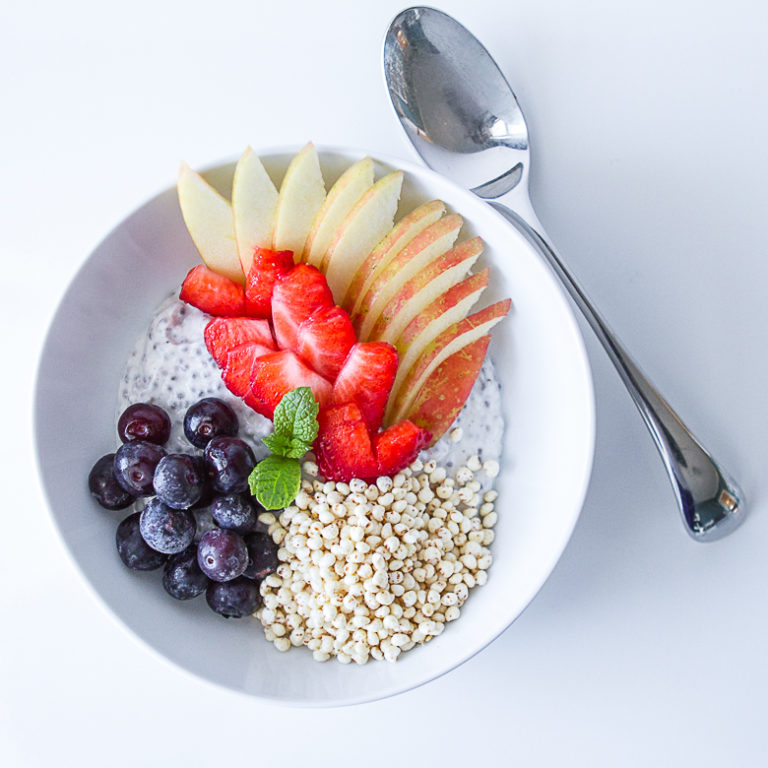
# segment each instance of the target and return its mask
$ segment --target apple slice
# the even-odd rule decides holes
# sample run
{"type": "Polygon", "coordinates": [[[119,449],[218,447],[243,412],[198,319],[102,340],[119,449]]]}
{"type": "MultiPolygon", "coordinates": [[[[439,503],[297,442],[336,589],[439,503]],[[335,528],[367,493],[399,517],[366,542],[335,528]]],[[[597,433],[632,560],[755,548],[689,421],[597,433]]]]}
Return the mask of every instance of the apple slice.
{"type": "Polygon", "coordinates": [[[379,317],[389,302],[401,289],[405,283],[434,260],[450,249],[458,236],[463,220],[458,214],[452,214],[437,221],[418,235],[385,267],[380,270],[365,295],[358,311],[351,317],[360,341],[369,340],[371,332],[379,317]]]}
{"type": "Polygon", "coordinates": [[[395,399],[406,373],[412,367],[429,344],[449,327],[465,318],[479,299],[489,280],[490,268],[467,278],[439,297],[420,314],[411,321],[401,334],[395,345],[400,359],[398,374],[391,390],[390,401],[395,399]]]}
{"type": "Polygon", "coordinates": [[[438,366],[427,378],[415,396],[408,418],[414,423],[432,434],[432,442],[436,442],[448,429],[454,421],[470,394],[482,366],[491,336],[485,335],[451,355],[438,366]]]}
{"type": "Polygon", "coordinates": [[[422,205],[400,220],[376,246],[355,273],[348,288],[344,303],[351,316],[358,311],[363,298],[377,274],[377,271],[383,269],[416,235],[441,218],[445,211],[445,204],[441,201],[435,200],[422,205]]]}
{"type": "Polygon", "coordinates": [[[266,172],[258,156],[248,146],[235,167],[232,189],[232,208],[238,253],[243,272],[247,275],[251,266],[255,247],[269,247],[271,243],[278,193],[273,182],[266,172]]]}
{"type": "Polygon", "coordinates": [[[395,171],[377,181],[357,203],[344,220],[325,253],[320,268],[325,274],[330,288],[338,303],[342,304],[353,276],[372,249],[392,228],[403,182],[403,171],[395,171]]]}
{"type": "Polygon", "coordinates": [[[321,265],[323,257],[344,220],[355,205],[371,187],[374,181],[374,171],[373,162],[369,156],[352,165],[342,174],[328,193],[314,220],[303,249],[303,261],[317,267],[321,265]]]}
{"type": "Polygon", "coordinates": [[[182,163],[177,184],[177,190],[181,212],[190,235],[204,263],[212,270],[242,284],[245,278],[238,254],[235,236],[232,208],[229,202],[204,180],[202,176],[191,169],[186,163],[182,163]]]}
{"type": "Polygon", "coordinates": [[[276,208],[272,247],[276,250],[293,250],[296,262],[300,260],[303,247],[313,221],[325,198],[325,188],[317,154],[314,145],[310,142],[295,156],[289,165],[281,185],[276,208]]]}
{"type": "Polygon", "coordinates": [[[385,423],[394,423],[404,418],[410,412],[416,396],[432,372],[449,357],[488,333],[508,312],[511,305],[510,298],[495,303],[452,325],[435,338],[425,349],[410,369],[406,370],[397,397],[390,398],[385,419],[385,423]]]}
{"type": "Polygon", "coordinates": [[[394,343],[412,319],[423,312],[432,302],[459,282],[469,271],[476,261],[483,249],[482,238],[476,237],[458,245],[437,258],[406,282],[398,292],[387,304],[373,328],[369,339],[394,343]]]}

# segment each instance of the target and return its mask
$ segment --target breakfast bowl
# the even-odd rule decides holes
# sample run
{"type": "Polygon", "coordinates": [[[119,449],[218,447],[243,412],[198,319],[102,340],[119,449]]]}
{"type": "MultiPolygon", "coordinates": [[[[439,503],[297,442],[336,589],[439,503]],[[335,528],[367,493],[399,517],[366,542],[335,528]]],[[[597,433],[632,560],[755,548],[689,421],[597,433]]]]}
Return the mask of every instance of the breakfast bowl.
{"type": "MultiPolygon", "coordinates": [[[[511,296],[511,312],[494,330],[489,352],[500,386],[504,430],[499,473],[495,480],[497,521],[487,584],[472,589],[458,620],[447,624],[443,633],[401,655],[396,662],[372,661],[364,665],[316,662],[305,648],[280,653],[266,638],[255,618],[225,620],[208,609],[203,598],[180,602],[167,598],[157,573],[131,571],[122,565],[115,550],[115,527],[128,512],[109,512],[98,505],[89,492],[87,477],[97,457],[116,450],[116,409],[122,372],[135,340],[143,334],[157,306],[175,290],[200,257],[184,225],[175,188],[161,193],[122,221],[96,248],[73,279],[56,312],[43,349],[36,385],[35,428],[39,473],[53,519],[74,562],[103,605],[136,637],[165,659],[206,680],[266,701],[299,706],[330,706],[360,703],[400,693],[440,676],[470,658],[505,630],[528,605],[554,568],[578,519],[589,479],[594,445],[594,406],[590,370],[580,333],[559,285],[526,239],[483,201],[426,168],[393,158],[374,156],[377,177],[397,168],[405,172],[398,217],[435,198],[464,218],[462,237],[481,236],[486,246],[478,264],[490,267],[492,275],[483,304],[511,296]]],[[[338,148],[318,149],[327,186],[364,153],[338,148]]],[[[258,152],[269,176],[278,184],[297,148],[258,152]]],[[[203,174],[209,183],[228,196],[235,164],[218,165],[203,174]]]]}

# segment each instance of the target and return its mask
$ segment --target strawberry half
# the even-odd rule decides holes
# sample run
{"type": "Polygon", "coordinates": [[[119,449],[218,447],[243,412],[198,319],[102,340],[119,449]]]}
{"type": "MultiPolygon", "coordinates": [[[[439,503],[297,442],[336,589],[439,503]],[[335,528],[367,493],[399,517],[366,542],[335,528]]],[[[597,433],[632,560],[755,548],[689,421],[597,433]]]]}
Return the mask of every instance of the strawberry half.
{"type": "Polygon", "coordinates": [[[286,393],[298,387],[308,386],[321,407],[330,400],[332,384],[308,367],[291,350],[283,350],[257,357],[254,361],[250,374],[250,392],[245,398],[245,402],[256,411],[269,418],[273,418],[275,408],[286,393]]]}
{"type": "Polygon", "coordinates": [[[332,307],[334,303],[332,294],[328,286],[324,275],[315,267],[303,263],[297,265],[275,285],[272,294],[272,319],[275,336],[278,346],[282,348],[296,349],[299,325],[317,309],[323,307],[332,307]]]}
{"type": "Polygon", "coordinates": [[[334,383],[332,399],[333,405],[354,402],[359,406],[370,432],[375,432],[381,424],[389,395],[397,372],[398,360],[397,352],[393,346],[384,342],[359,342],[352,347],[334,383]]]}
{"type": "Polygon", "coordinates": [[[294,264],[293,252],[287,250],[279,251],[263,248],[255,247],[252,264],[246,279],[245,292],[245,312],[250,316],[267,319],[271,318],[271,302],[274,285],[293,268],[294,264]]]}
{"type": "Polygon", "coordinates": [[[373,439],[373,448],[375,452],[379,475],[393,475],[408,466],[417,456],[420,450],[431,441],[431,433],[417,426],[408,420],[404,420],[375,435],[373,439]]]}
{"type": "Polygon", "coordinates": [[[183,282],[180,293],[181,300],[196,307],[202,311],[215,316],[240,316],[244,314],[245,308],[245,296],[243,286],[201,264],[195,267],[188,273],[183,282]]]}
{"type": "Polygon", "coordinates": [[[242,317],[235,318],[217,318],[208,323],[204,332],[205,343],[208,350],[219,366],[223,368],[227,360],[227,353],[240,345],[253,342],[266,347],[269,352],[276,349],[268,320],[242,317]]]}
{"type": "Polygon", "coordinates": [[[321,474],[328,480],[347,482],[354,477],[370,481],[378,476],[378,465],[373,451],[370,437],[360,409],[356,404],[351,403],[320,410],[318,417],[319,427],[318,437],[314,445],[314,451],[321,474]]]}
{"type": "Polygon", "coordinates": [[[271,353],[274,349],[252,342],[242,344],[227,351],[222,372],[222,379],[229,390],[238,397],[246,397],[251,391],[250,379],[254,361],[257,358],[271,353]]]}
{"type": "Polygon", "coordinates": [[[337,306],[318,308],[298,326],[296,351],[305,361],[326,378],[334,380],[341,369],[350,350],[356,341],[355,332],[348,314],[345,310],[337,306]]]}

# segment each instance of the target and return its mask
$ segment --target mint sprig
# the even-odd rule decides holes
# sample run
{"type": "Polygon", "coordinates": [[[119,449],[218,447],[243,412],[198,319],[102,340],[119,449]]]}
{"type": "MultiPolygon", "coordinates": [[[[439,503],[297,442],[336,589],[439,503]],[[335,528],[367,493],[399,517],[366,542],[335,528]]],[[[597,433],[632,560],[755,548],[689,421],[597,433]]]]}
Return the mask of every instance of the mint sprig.
{"type": "Polygon", "coordinates": [[[295,498],[300,488],[301,478],[300,458],[311,448],[319,429],[317,418],[319,407],[309,387],[299,387],[285,394],[275,409],[273,422],[275,431],[262,440],[272,454],[257,464],[249,477],[250,492],[265,509],[280,509],[289,505],[295,498]]]}

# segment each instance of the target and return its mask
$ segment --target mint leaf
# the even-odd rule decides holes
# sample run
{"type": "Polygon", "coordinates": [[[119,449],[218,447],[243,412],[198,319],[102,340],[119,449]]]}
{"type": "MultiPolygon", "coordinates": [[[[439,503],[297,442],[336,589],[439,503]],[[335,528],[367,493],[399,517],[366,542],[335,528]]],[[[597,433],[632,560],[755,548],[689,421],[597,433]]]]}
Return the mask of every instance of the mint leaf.
{"type": "Polygon", "coordinates": [[[283,456],[288,456],[292,446],[290,438],[289,438],[282,434],[272,433],[261,440],[271,452],[283,456]]]}
{"type": "Polygon", "coordinates": [[[259,462],[249,476],[249,483],[252,494],[265,509],[271,510],[282,509],[289,505],[295,498],[300,489],[301,479],[301,468],[298,458],[288,458],[283,456],[271,455],[259,462]]]}
{"type": "Polygon", "coordinates": [[[299,387],[285,394],[275,409],[273,421],[275,433],[286,437],[290,440],[297,439],[301,441],[309,448],[316,438],[318,433],[318,428],[317,416],[320,408],[309,387],[299,387]]]}

